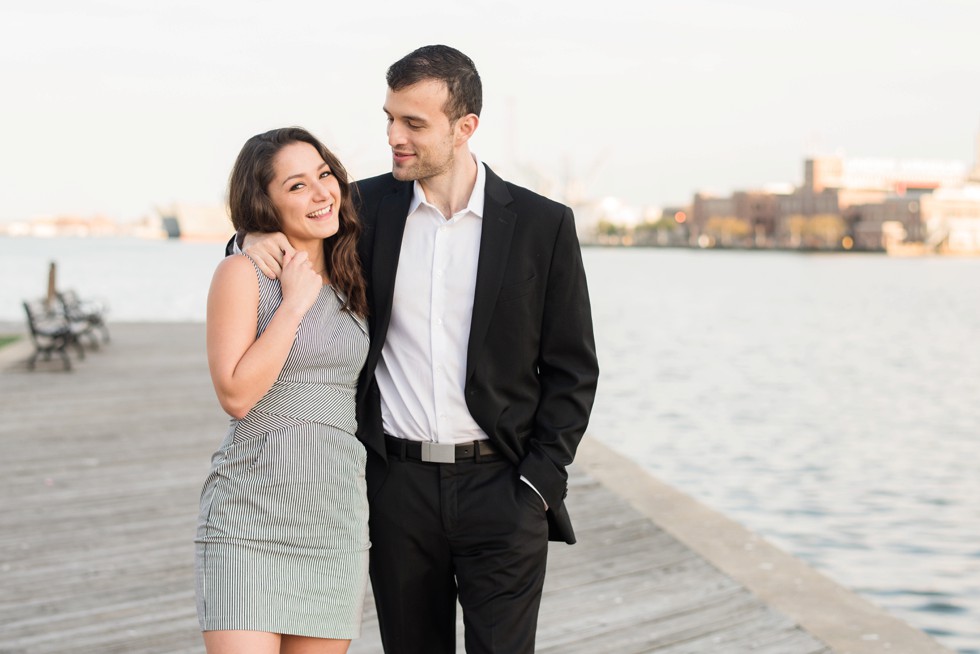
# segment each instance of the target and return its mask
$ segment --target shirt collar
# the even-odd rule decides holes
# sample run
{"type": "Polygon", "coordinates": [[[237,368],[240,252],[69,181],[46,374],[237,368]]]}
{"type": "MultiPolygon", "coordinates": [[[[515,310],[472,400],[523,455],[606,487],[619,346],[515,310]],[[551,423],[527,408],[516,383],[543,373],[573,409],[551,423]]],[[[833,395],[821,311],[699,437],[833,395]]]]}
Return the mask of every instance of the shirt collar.
{"type": "MultiPolygon", "coordinates": [[[[485,192],[486,176],[485,167],[475,154],[471,153],[473,159],[477,166],[477,177],[470,197],[466,207],[461,213],[471,213],[482,220],[485,206],[485,192]]],[[[420,205],[424,203],[432,205],[426,202],[425,195],[423,190],[419,181],[415,180],[413,186],[413,196],[409,207],[408,216],[416,211],[420,205]]]]}

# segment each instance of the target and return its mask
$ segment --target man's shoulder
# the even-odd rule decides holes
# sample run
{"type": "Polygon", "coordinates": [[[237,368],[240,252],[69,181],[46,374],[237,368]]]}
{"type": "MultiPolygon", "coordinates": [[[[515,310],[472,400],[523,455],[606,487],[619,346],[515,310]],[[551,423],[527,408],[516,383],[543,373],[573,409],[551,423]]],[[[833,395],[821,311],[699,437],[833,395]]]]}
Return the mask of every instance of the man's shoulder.
{"type": "Polygon", "coordinates": [[[519,184],[502,179],[488,170],[486,194],[519,214],[533,215],[542,218],[549,217],[559,220],[567,214],[571,214],[571,210],[568,206],[534,191],[519,184]]]}
{"type": "Polygon", "coordinates": [[[487,193],[495,195],[505,204],[513,203],[519,207],[548,214],[562,215],[570,209],[566,205],[520,185],[503,179],[498,176],[488,167],[487,188],[487,193]]]}
{"type": "Polygon", "coordinates": [[[510,182],[505,182],[511,194],[517,202],[539,205],[553,211],[563,212],[570,207],[558,201],[526,188],[510,182]]]}

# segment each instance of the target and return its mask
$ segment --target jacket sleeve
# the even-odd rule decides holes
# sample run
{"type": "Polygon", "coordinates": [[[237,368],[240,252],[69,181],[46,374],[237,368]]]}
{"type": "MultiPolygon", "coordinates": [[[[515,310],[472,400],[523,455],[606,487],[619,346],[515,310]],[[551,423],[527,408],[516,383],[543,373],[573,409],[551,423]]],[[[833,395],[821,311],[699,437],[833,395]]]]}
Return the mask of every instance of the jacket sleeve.
{"type": "Polygon", "coordinates": [[[580,245],[577,238],[571,209],[566,207],[559,226],[553,250],[544,300],[538,367],[540,394],[533,430],[526,455],[519,467],[520,473],[532,483],[550,507],[559,507],[567,492],[567,477],[566,466],[572,463],[578,445],[587,427],[597,387],[598,367],[589,296],[580,245]]]}
{"type": "Polygon", "coordinates": [[[231,237],[226,245],[225,252],[225,256],[229,256],[233,254],[237,254],[242,252],[242,244],[246,235],[246,233],[242,231],[238,231],[235,235],[231,237]]]}

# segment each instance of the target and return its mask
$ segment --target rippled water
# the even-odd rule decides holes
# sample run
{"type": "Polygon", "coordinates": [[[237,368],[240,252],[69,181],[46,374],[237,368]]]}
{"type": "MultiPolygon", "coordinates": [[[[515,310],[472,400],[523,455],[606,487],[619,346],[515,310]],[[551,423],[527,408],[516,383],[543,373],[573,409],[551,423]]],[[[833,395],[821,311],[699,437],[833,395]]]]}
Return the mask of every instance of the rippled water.
{"type": "MultiPolygon", "coordinates": [[[[870,255],[802,255],[785,253],[586,249],[602,374],[590,433],[641,463],[659,478],[714,507],[961,653],[980,653],[980,263],[980,259],[899,259],[870,255]]],[[[44,293],[48,260],[58,260],[60,286],[108,299],[114,320],[203,320],[207,286],[224,244],[101,239],[0,239],[0,320],[22,320],[20,297],[44,293]]]]}
{"type": "Polygon", "coordinates": [[[961,653],[980,651],[980,259],[897,259],[872,255],[814,256],[794,254],[643,250],[589,250],[586,255],[603,373],[590,432],[638,461],[662,479],[718,509],[961,653]]]}

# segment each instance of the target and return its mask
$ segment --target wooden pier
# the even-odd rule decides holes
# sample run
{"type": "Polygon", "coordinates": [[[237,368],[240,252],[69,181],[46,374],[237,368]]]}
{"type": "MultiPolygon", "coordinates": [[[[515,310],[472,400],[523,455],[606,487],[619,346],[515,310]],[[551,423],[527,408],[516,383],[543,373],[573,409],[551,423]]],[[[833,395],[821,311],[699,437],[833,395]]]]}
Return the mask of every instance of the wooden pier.
{"type": "MultiPolygon", "coordinates": [[[[193,545],[199,489],[228,420],[218,408],[206,369],[203,324],[113,324],[113,342],[64,373],[57,360],[28,371],[24,362],[32,349],[26,340],[0,349],[0,619],[0,653],[68,652],[139,653],[204,652],[194,610],[193,545]]],[[[654,479],[591,437],[586,437],[573,468],[568,500],[580,542],[574,546],[552,543],[536,651],[552,653],[757,653],[774,654],[948,652],[926,635],[902,623],[730,521],[654,479]]],[[[381,653],[373,605],[365,609],[363,637],[352,644],[351,654],[381,653]]]]}

